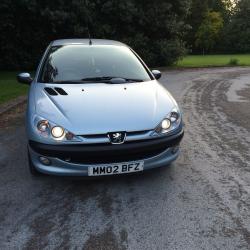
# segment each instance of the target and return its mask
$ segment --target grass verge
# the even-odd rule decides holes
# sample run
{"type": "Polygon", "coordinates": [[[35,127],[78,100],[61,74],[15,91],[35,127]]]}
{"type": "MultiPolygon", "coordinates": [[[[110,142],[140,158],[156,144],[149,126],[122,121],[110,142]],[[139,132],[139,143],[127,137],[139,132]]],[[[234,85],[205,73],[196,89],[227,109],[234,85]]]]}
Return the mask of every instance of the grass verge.
{"type": "Polygon", "coordinates": [[[0,72],[0,104],[1,104],[22,95],[24,95],[26,94],[28,90],[28,86],[27,85],[23,85],[17,82],[16,80],[16,76],[17,72],[0,72]]]}
{"type": "Polygon", "coordinates": [[[236,54],[234,55],[190,55],[185,57],[181,60],[177,62],[176,66],[179,67],[211,67],[232,66],[250,66],[250,54],[240,55],[241,54],[236,54]]]}

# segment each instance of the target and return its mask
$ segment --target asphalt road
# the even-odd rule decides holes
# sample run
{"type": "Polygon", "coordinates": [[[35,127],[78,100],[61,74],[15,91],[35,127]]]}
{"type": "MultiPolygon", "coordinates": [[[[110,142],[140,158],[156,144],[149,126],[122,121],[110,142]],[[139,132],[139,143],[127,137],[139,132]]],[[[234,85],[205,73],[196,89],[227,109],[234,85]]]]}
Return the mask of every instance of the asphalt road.
{"type": "Polygon", "coordinates": [[[185,114],[186,132],[182,145],[182,155],[172,166],[137,175],[91,180],[74,179],[50,177],[34,178],[28,173],[23,107],[0,118],[0,249],[108,249],[131,249],[135,250],[146,249],[250,249],[250,68],[223,68],[219,69],[210,69],[175,71],[165,71],[161,80],[179,102],[185,114]]]}

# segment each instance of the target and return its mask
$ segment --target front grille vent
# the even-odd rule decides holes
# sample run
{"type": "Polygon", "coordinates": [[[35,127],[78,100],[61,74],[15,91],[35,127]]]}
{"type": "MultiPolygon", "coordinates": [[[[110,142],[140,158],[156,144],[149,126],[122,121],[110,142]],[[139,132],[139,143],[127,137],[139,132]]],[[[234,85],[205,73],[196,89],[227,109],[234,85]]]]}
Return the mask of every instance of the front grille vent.
{"type": "Polygon", "coordinates": [[[55,96],[59,94],[52,88],[47,87],[45,88],[44,88],[47,93],[52,96],[55,96]]]}
{"type": "Polygon", "coordinates": [[[58,94],[61,95],[68,95],[62,88],[56,87],[54,88],[46,87],[44,88],[47,93],[52,96],[57,96],[58,94]]]}
{"type": "Polygon", "coordinates": [[[55,90],[61,95],[69,95],[61,88],[55,87],[55,90]]]}

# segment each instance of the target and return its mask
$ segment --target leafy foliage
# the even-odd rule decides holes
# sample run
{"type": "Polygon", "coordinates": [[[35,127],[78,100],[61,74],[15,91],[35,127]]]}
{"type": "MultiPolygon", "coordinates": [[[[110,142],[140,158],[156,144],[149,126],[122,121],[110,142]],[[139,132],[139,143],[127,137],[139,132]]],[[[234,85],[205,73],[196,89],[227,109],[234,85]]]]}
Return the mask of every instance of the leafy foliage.
{"type": "Polygon", "coordinates": [[[237,52],[242,53],[246,53],[250,52],[250,1],[248,0],[240,0],[236,6],[234,10],[234,15],[233,15],[231,20],[226,27],[225,27],[223,36],[224,38],[221,44],[222,49],[227,50],[228,53],[233,53],[237,52]]]}
{"type": "Polygon", "coordinates": [[[239,60],[236,58],[231,58],[228,64],[228,65],[232,66],[236,66],[239,65],[239,60]]]}
{"type": "Polygon", "coordinates": [[[128,44],[151,66],[161,66],[173,64],[186,53],[186,48],[194,54],[203,52],[210,53],[250,53],[250,0],[235,0],[236,5],[230,0],[159,0],[154,2],[147,0],[60,0],[0,0],[0,30],[1,34],[0,45],[0,69],[22,70],[27,69],[34,69],[38,64],[42,54],[49,42],[56,39],[88,37],[87,25],[89,22],[89,27],[92,37],[118,40],[128,44]]]}
{"type": "MultiPolygon", "coordinates": [[[[201,29],[201,24],[203,24],[203,29],[205,29],[205,27],[204,26],[208,17],[207,14],[211,12],[215,12],[219,13],[223,20],[224,25],[228,23],[230,20],[232,13],[232,8],[233,8],[231,0],[192,0],[191,11],[191,13],[188,18],[188,24],[192,27],[190,31],[186,36],[187,44],[190,49],[193,53],[201,53],[201,51],[200,46],[196,47],[197,41],[197,37],[201,34],[197,34],[199,29],[201,29]]],[[[216,46],[213,46],[213,50],[210,52],[217,52],[218,48],[218,43],[216,43],[216,46]]],[[[219,36],[219,41],[222,37],[223,29],[220,30],[222,31],[218,34],[219,36]]],[[[206,23],[209,25],[209,22],[206,23]]]]}
{"type": "Polygon", "coordinates": [[[96,38],[102,38],[118,40],[125,42],[138,52],[147,63],[152,66],[165,65],[171,64],[184,54],[185,50],[185,44],[183,41],[183,37],[188,27],[185,20],[187,16],[189,9],[190,0],[158,0],[155,4],[148,0],[95,0],[91,1],[83,0],[52,0],[1,0],[0,5],[0,31],[2,35],[0,42],[0,69],[33,69],[38,63],[38,61],[49,42],[56,39],[88,37],[87,26],[89,22],[89,28],[92,36],[96,38]]]}
{"type": "Polygon", "coordinates": [[[208,12],[206,16],[198,29],[196,36],[196,42],[195,40],[196,47],[201,48],[202,48],[203,53],[212,50],[219,37],[220,32],[223,27],[223,20],[220,13],[218,12],[210,11],[212,12],[208,12]]]}
{"type": "Polygon", "coordinates": [[[206,52],[213,53],[250,53],[250,1],[248,0],[199,0],[192,0],[191,13],[188,18],[188,24],[192,27],[186,38],[189,48],[194,54],[201,53],[202,46],[206,52]],[[211,26],[211,22],[208,21],[209,18],[207,13],[216,12],[223,19],[223,27],[221,27],[221,21],[217,16],[218,32],[212,32],[211,26]],[[212,37],[207,34],[214,34],[212,37]],[[208,41],[206,38],[207,35],[208,41]]]}

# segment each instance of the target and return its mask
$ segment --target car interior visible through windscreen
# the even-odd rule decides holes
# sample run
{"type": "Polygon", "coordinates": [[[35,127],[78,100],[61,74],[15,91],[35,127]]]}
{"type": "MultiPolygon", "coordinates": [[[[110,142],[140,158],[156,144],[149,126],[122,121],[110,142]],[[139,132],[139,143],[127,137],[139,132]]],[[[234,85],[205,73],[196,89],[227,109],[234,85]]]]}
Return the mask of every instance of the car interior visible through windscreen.
{"type": "Polygon", "coordinates": [[[84,45],[67,45],[63,46],[52,46],[44,62],[40,76],[39,82],[48,83],[64,83],[84,82],[84,80],[94,80],[96,81],[106,79],[116,78],[133,79],[139,81],[148,81],[152,79],[144,66],[136,56],[129,48],[120,46],[100,45],[95,46],[95,45],[90,46],[84,45]]]}

